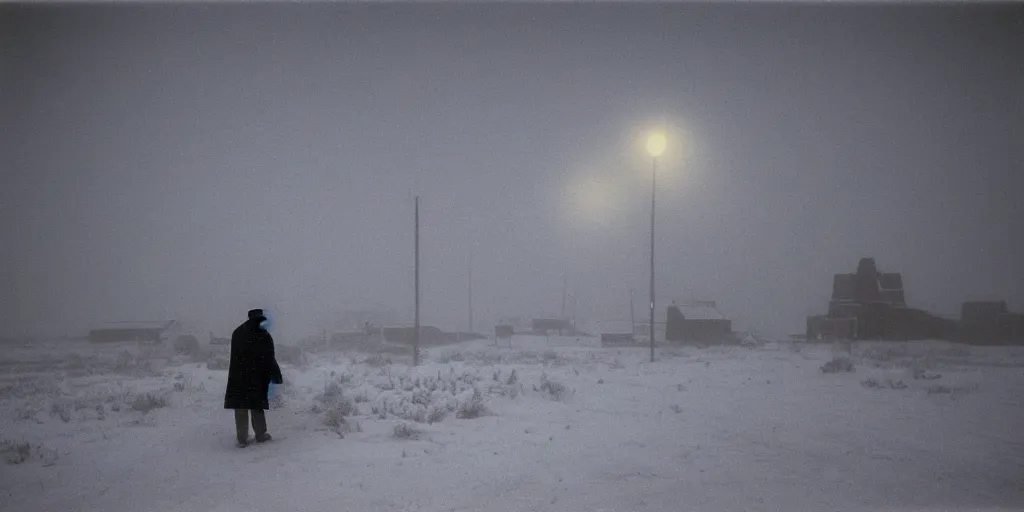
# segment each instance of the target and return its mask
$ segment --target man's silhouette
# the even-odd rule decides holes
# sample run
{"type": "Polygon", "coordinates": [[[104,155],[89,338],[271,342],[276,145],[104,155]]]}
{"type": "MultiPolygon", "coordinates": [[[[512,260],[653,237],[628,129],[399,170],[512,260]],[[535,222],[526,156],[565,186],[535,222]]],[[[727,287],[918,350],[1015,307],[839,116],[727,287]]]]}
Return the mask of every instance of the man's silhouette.
{"type": "Polygon", "coordinates": [[[231,338],[230,364],[225,396],[225,409],[234,409],[238,447],[245,447],[249,444],[248,427],[250,413],[256,442],[270,441],[271,437],[267,430],[265,410],[269,409],[268,391],[270,383],[281,384],[283,380],[280,368],[276,360],[273,340],[265,325],[260,325],[268,320],[261,308],[248,311],[248,320],[233,331],[231,338]]]}

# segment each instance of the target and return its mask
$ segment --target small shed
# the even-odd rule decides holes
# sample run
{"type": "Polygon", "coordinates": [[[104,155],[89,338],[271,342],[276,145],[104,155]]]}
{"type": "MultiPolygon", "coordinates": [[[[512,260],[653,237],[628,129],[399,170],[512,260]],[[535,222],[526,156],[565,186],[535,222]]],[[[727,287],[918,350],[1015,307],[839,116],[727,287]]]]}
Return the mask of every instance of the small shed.
{"type": "Polygon", "coordinates": [[[723,342],[728,340],[732,333],[732,322],[718,310],[715,301],[694,301],[686,304],[678,304],[674,302],[668,309],[667,314],[666,339],[670,341],[691,342],[723,342]]]}

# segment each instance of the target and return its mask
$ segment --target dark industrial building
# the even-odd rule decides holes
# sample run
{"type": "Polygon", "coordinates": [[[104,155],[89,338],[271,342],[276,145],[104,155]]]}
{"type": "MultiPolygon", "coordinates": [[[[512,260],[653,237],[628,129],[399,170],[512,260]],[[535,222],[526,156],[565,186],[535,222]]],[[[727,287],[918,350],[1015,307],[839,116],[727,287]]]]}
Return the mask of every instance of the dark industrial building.
{"type": "Polygon", "coordinates": [[[1024,314],[1010,312],[1005,301],[988,301],[986,302],[965,302],[962,307],[960,327],[956,337],[958,341],[977,344],[1024,344],[1024,314]]]}
{"type": "Polygon", "coordinates": [[[667,309],[666,340],[678,342],[703,343],[717,343],[729,341],[732,337],[732,322],[719,312],[714,301],[695,301],[690,303],[681,305],[674,303],[667,309]]]}
{"type": "Polygon", "coordinates": [[[969,302],[964,304],[960,321],[941,317],[907,306],[901,273],[878,272],[874,258],[862,258],[855,273],[834,275],[833,290],[826,315],[812,316],[807,319],[807,340],[812,341],[843,339],[897,341],[924,340],[952,340],[976,344],[1024,343],[1024,315],[1010,313],[1005,302],[969,302]]]}
{"type": "Polygon", "coordinates": [[[905,340],[949,338],[955,329],[955,322],[907,306],[901,273],[878,272],[874,258],[861,258],[855,273],[835,274],[833,280],[833,290],[826,315],[809,317],[807,321],[807,340],[846,339],[905,340]]]}

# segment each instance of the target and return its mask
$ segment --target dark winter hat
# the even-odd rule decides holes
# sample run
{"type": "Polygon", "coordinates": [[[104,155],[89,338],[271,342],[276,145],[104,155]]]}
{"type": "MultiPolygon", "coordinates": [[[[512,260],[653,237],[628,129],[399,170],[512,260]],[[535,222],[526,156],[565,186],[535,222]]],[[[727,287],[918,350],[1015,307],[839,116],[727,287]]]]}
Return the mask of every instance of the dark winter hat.
{"type": "Polygon", "coordinates": [[[248,311],[248,318],[251,319],[259,318],[264,317],[264,311],[261,309],[253,309],[248,311]]]}

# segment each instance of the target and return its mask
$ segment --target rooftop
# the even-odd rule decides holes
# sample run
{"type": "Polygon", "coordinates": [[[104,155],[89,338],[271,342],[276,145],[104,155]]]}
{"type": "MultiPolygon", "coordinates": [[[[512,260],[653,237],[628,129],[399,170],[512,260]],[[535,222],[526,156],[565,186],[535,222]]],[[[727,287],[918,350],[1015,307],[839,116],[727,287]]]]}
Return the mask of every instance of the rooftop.
{"type": "Polygon", "coordinates": [[[677,307],[685,319],[692,320],[723,320],[728,319],[717,309],[715,301],[692,301],[683,303],[673,302],[673,306],[677,307]]]}

